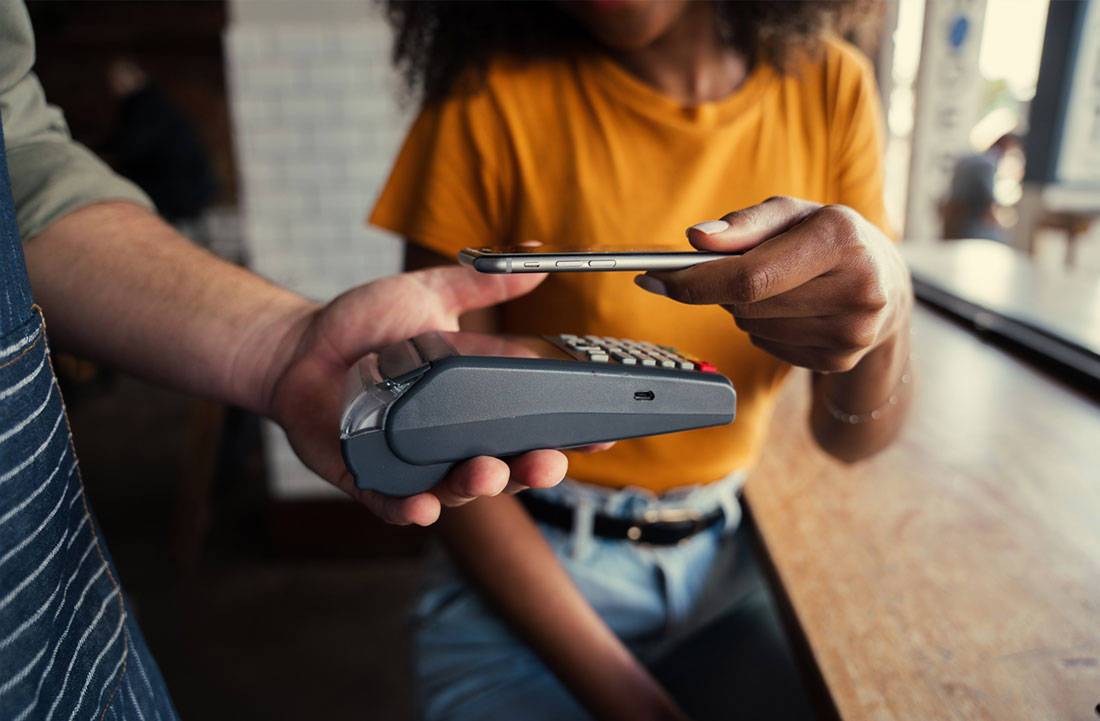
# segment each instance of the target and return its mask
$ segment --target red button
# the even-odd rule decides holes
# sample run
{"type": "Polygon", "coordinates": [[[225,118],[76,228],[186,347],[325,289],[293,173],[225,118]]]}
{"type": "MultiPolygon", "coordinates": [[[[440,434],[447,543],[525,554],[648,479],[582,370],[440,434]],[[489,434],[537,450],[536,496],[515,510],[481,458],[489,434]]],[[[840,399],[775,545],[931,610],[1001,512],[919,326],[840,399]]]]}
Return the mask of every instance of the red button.
{"type": "Polygon", "coordinates": [[[717,371],[716,367],[709,363],[703,362],[698,363],[700,371],[705,372],[716,373],[717,371]]]}

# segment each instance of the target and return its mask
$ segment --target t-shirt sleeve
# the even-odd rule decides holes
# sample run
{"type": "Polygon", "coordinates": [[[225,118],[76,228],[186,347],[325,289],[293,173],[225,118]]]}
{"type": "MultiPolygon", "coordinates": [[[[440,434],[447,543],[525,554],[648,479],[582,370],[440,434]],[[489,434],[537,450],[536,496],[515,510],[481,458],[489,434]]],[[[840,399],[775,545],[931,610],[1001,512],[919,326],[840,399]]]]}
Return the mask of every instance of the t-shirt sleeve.
{"type": "Polygon", "coordinates": [[[449,258],[465,247],[504,244],[510,227],[505,188],[509,187],[509,146],[503,124],[495,107],[484,93],[471,96],[462,96],[441,101],[423,109],[411,128],[384,188],[369,218],[370,223],[395,232],[414,242],[449,258]]]}
{"type": "Polygon", "coordinates": [[[0,0],[0,116],[2,120],[8,166],[20,235],[24,241],[35,236],[61,216],[90,204],[107,200],[126,200],[152,209],[152,204],[145,194],[133,184],[117,175],[88,149],[72,140],[60,109],[47,104],[40,84],[31,70],[34,58],[33,36],[26,10],[22,3],[0,0]]]}
{"type": "Polygon", "coordinates": [[[836,41],[829,49],[827,63],[828,81],[831,86],[829,116],[832,127],[830,134],[830,155],[834,172],[835,202],[851,207],[892,237],[896,237],[896,232],[886,212],[884,193],[884,160],[885,148],[882,110],[871,64],[854,47],[836,41]]]}

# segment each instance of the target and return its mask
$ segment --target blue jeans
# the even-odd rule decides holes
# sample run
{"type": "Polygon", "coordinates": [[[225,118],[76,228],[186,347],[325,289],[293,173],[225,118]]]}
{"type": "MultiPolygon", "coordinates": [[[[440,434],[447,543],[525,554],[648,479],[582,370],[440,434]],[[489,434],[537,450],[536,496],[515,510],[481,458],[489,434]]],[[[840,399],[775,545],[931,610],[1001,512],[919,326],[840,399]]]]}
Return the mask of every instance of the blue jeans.
{"type": "Polygon", "coordinates": [[[32,299],[13,209],[7,167],[0,133],[0,716],[4,721],[98,719],[177,719],[159,671],[150,655],[120,587],[118,576],[88,503],[73,450],[63,403],[52,369],[43,318],[32,299]]]}
{"type": "MultiPolygon", "coordinates": [[[[720,483],[685,489],[659,498],[639,488],[613,492],[567,480],[555,488],[529,492],[574,507],[577,522],[572,532],[540,524],[540,530],[581,592],[612,630],[644,661],[695,719],[727,718],[813,719],[771,600],[739,525],[740,511],[735,498],[741,479],[732,478],[720,483]],[[646,510],[660,507],[709,511],[718,506],[725,508],[727,521],[674,546],[657,547],[591,536],[584,518],[596,512],[623,518],[639,518],[646,510]]],[[[441,551],[435,551],[426,563],[422,593],[410,619],[413,668],[421,717],[434,721],[464,721],[468,719],[581,720],[590,718],[539,658],[487,607],[441,551]]]]}

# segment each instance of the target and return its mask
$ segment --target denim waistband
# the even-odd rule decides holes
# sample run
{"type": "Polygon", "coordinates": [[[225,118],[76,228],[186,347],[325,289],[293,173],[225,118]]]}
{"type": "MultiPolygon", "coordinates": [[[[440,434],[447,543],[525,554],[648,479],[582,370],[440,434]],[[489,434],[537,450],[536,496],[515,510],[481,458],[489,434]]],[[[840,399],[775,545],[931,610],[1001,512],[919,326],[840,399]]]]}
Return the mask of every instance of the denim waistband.
{"type": "Polygon", "coordinates": [[[747,477],[747,472],[738,470],[713,483],[677,487],[661,494],[639,487],[612,488],[581,482],[568,477],[555,487],[528,491],[538,494],[540,498],[565,505],[575,506],[583,501],[592,505],[595,512],[618,518],[640,517],[650,510],[685,509],[699,510],[704,512],[725,506],[731,499],[734,503],[747,477]]]}
{"type": "Polygon", "coordinates": [[[579,554],[591,542],[593,518],[598,514],[615,518],[643,520],[648,511],[695,510],[703,514],[721,508],[725,516],[723,527],[727,531],[735,529],[739,524],[741,517],[739,494],[748,476],[747,471],[737,470],[720,480],[711,483],[678,487],[661,494],[640,487],[610,488],[582,482],[567,478],[555,487],[544,489],[533,489],[523,492],[535,494],[541,499],[574,508],[573,541],[574,554],[579,554]]]}

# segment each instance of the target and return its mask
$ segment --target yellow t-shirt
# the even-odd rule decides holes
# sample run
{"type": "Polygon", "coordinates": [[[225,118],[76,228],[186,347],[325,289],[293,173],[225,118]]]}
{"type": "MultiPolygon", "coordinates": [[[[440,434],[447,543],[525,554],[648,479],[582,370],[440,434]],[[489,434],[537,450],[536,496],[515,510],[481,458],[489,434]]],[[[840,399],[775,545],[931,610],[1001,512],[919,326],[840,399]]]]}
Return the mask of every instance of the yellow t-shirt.
{"type": "MultiPolygon", "coordinates": [[[[529,239],[564,245],[622,247],[653,244],[689,250],[685,228],[781,194],[849,206],[886,229],[878,100],[868,63],[851,46],[829,39],[822,57],[805,61],[795,72],[784,77],[765,64],[755,68],[734,95],[714,103],[685,108],[602,56],[521,63],[499,61],[490,68],[484,88],[425,107],[414,124],[369,220],[449,258],[466,246],[506,245],[529,239]]],[[[530,294],[505,305],[503,315],[506,331],[540,334],[587,333],[653,341],[710,361],[733,382],[738,396],[737,419],[729,426],[623,441],[607,452],[571,455],[569,476],[586,482],[614,487],[639,486],[659,492],[681,485],[712,482],[754,463],[761,449],[776,389],[790,367],[755,348],[722,307],[691,307],[642,291],[633,284],[633,273],[556,273],[530,294]]]]}

